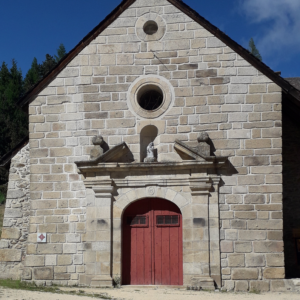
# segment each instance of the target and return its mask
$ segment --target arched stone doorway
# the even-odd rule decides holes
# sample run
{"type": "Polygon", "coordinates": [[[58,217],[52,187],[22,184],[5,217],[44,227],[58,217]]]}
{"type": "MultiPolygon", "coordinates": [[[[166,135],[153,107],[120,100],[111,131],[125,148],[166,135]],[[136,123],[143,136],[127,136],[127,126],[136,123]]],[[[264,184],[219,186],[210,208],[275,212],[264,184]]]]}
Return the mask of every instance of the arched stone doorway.
{"type": "Polygon", "coordinates": [[[122,254],[122,285],[183,285],[183,261],[182,238],[182,217],[180,209],[173,203],[167,200],[156,198],[146,198],[135,202],[128,206],[123,215],[122,227],[123,231],[122,254]]]}

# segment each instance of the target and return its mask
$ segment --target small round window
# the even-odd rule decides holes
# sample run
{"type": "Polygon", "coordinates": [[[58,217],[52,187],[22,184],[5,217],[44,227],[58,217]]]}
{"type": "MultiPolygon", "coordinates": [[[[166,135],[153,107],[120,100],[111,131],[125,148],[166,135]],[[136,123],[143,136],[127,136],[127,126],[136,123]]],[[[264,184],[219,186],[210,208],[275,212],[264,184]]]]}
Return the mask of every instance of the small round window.
{"type": "Polygon", "coordinates": [[[154,21],[150,20],[146,22],[143,28],[144,32],[148,35],[152,35],[155,34],[158,30],[158,24],[154,21]]]}
{"type": "Polygon", "coordinates": [[[154,85],[146,85],[140,89],[137,95],[137,101],[141,108],[148,111],[153,111],[157,109],[162,105],[164,98],[163,92],[162,91],[158,86],[154,85]]]}

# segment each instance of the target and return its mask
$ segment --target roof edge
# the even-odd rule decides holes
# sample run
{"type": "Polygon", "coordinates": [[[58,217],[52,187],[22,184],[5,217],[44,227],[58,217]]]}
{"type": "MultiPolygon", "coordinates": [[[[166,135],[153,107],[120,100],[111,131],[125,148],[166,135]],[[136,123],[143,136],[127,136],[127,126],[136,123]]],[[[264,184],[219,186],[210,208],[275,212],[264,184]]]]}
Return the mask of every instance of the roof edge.
{"type": "Polygon", "coordinates": [[[29,140],[29,136],[27,136],[10,151],[0,158],[0,167],[5,168],[7,169],[9,166],[11,160],[24,146],[28,144],[29,140]]]}
{"type": "Polygon", "coordinates": [[[74,58],[93,40],[104,30],[122,14],[129,6],[133,4],[137,0],[124,0],[108,15],[74,47],[54,68],[37,83],[16,103],[22,108],[31,101],[33,97],[34,97],[45,87],[52,81],[55,76],[59,74],[68,64],[74,58]]]}
{"type": "MultiPolygon", "coordinates": [[[[253,55],[246,49],[240,45],[219,29],[203,17],[189,6],[180,0],[166,0],[168,1],[196,22],[202,26],[229,47],[233,49],[237,53],[271,80],[282,88],[284,92],[291,94],[295,98],[300,101],[300,90],[297,89],[286,80],[279,75],[278,72],[274,71],[264,63],[258,59],[253,55]]],[[[298,105],[300,106],[300,102],[298,105]]]]}
{"type": "MultiPolygon", "coordinates": [[[[295,103],[300,107],[300,90],[297,89],[287,81],[254,56],[247,50],[236,42],[190,7],[181,0],[166,0],[176,7],[218,38],[266,76],[271,80],[282,88],[284,92],[290,94],[296,99],[295,103]]],[[[69,62],[73,59],[94,39],[123,13],[132,4],[137,0],[123,0],[112,12],[78,43],[51,71],[19,100],[17,104],[23,108],[27,104],[45,87],[51,82],[56,75],[66,67],[69,62]]]]}

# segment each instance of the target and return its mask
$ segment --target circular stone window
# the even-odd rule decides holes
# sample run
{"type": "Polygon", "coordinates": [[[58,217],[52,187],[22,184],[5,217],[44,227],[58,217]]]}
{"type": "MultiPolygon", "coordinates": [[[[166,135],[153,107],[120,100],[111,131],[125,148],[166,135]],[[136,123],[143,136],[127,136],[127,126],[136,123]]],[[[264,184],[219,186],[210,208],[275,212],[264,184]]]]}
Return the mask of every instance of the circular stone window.
{"type": "Polygon", "coordinates": [[[139,38],[143,41],[147,42],[148,41],[157,41],[161,39],[164,35],[166,31],[166,24],[163,18],[157,14],[155,13],[146,13],[146,14],[142,16],[137,20],[136,25],[136,33],[139,38]]]}
{"type": "Polygon", "coordinates": [[[139,89],[137,96],[137,101],[140,106],[145,110],[149,111],[153,111],[157,109],[162,105],[164,97],[163,93],[159,86],[153,85],[146,85],[139,89]]]}
{"type": "Polygon", "coordinates": [[[175,98],[175,94],[174,89],[170,83],[166,78],[159,76],[155,76],[143,76],[135,80],[131,85],[128,91],[127,103],[132,112],[138,117],[148,119],[152,119],[157,118],[165,114],[170,109],[173,102],[175,98]]]}
{"type": "Polygon", "coordinates": [[[147,35],[151,35],[155,34],[158,30],[158,26],[156,22],[154,21],[151,20],[147,21],[144,25],[143,29],[144,31],[147,35]]]}

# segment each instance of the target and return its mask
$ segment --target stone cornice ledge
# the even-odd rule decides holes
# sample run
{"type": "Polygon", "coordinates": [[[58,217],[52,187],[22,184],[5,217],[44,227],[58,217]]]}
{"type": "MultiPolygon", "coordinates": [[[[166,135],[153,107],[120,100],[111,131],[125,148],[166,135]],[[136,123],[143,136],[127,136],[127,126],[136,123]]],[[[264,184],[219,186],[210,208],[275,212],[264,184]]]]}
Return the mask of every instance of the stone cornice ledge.
{"type": "MultiPolygon", "coordinates": [[[[112,172],[116,171],[120,172],[125,171],[153,171],[160,170],[164,171],[189,170],[196,170],[208,168],[220,168],[224,167],[228,157],[210,157],[210,159],[204,162],[200,161],[194,161],[172,162],[167,162],[145,163],[100,163],[96,165],[90,165],[89,161],[85,161],[75,162],[77,166],[81,173],[106,172],[104,171],[112,172]]],[[[174,172],[175,175],[178,172],[174,172]]]]}

